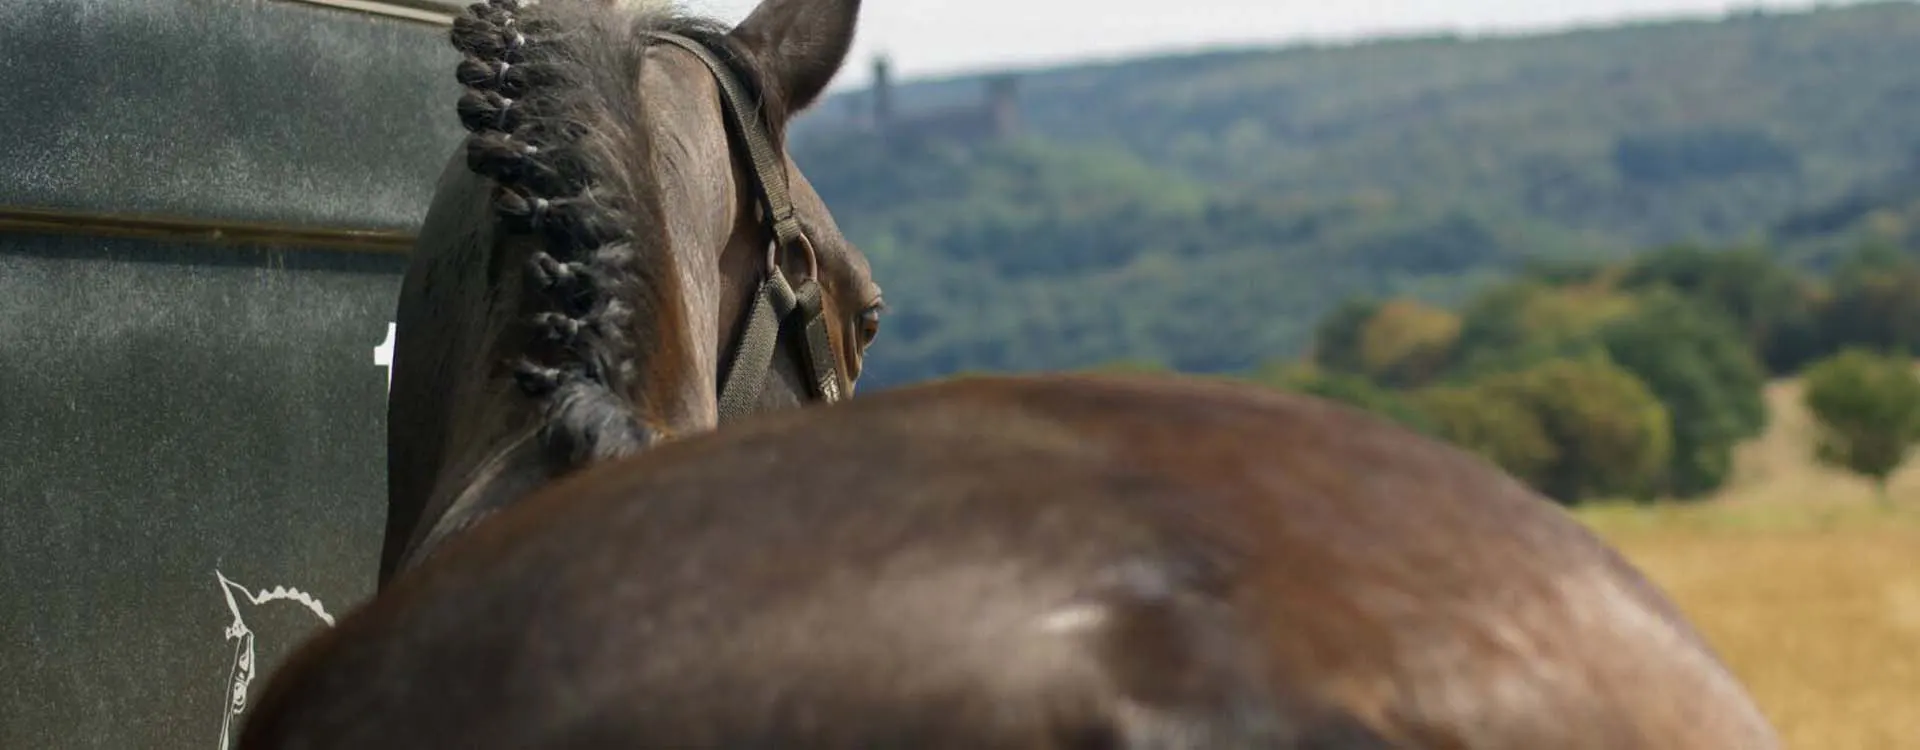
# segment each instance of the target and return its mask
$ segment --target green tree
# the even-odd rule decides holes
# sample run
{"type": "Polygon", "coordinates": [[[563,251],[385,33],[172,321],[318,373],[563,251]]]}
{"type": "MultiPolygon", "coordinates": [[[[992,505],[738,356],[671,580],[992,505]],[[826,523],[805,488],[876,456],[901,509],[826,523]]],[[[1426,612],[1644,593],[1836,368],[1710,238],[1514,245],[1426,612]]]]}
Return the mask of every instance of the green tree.
{"type": "Polygon", "coordinates": [[[1310,365],[1271,363],[1254,375],[1256,380],[1268,385],[1337,402],[1379,415],[1423,434],[1433,434],[1433,427],[1426,417],[1401,394],[1382,387],[1361,376],[1329,371],[1310,365]]]}
{"type": "Polygon", "coordinates": [[[1418,391],[1410,396],[1411,403],[1432,425],[1434,435],[1456,446],[1480,455],[1522,481],[1537,486],[1546,480],[1560,453],[1535,413],[1518,403],[1492,395],[1486,389],[1474,387],[1436,387],[1418,391]]]}
{"type": "Polygon", "coordinates": [[[1831,298],[1822,312],[1822,330],[1834,350],[1853,346],[1920,354],[1920,263],[1878,246],[1869,246],[1854,253],[1836,273],[1831,298]]]}
{"type": "Polygon", "coordinates": [[[1364,374],[1366,367],[1363,344],[1366,329],[1383,305],[1381,301],[1366,297],[1351,297],[1342,301],[1321,317],[1314,330],[1311,359],[1318,367],[1329,371],[1355,375],[1364,374]]]}
{"type": "Polygon", "coordinates": [[[1156,360],[1141,358],[1130,358],[1106,362],[1086,369],[1089,373],[1118,374],[1146,374],[1151,375],[1172,374],[1174,370],[1156,360]]]}
{"type": "Polygon", "coordinates": [[[1816,456],[1822,461],[1872,479],[1884,500],[1888,478],[1906,459],[1915,443],[1920,441],[1920,379],[1915,376],[1913,361],[1907,357],[1881,354],[1866,349],[1850,347],[1808,369],[1805,378],[1804,402],[1822,427],[1816,445],[1816,456]]]}
{"type": "Polygon", "coordinates": [[[1418,387],[1434,380],[1446,365],[1460,333],[1460,319],[1451,312],[1409,299],[1396,299],[1379,306],[1360,330],[1359,351],[1363,374],[1374,381],[1395,388],[1418,387]]]}
{"type": "Polygon", "coordinates": [[[1814,327],[1815,309],[1810,280],[1776,261],[1764,247],[1739,247],[1717,250],[1691,245],[1677,245],[1658,249],[1635,258],[1627,267],[1620,281],[1621,289],[1640,291],[1671,289],[1727,317],[1749,347],[1759,354],[1772,372],[1789,372],[1818,354],[1809,340],[1814,327]]]}
{"type": "Polygon", "coordinates": [[[1719,487],[1731,471],[1736,444],[1763,431],[1767,417],[1764,399],[1765,373],[1738,330],[1725,316],[1665,289],[1646,296],[1634,314],[1608,325],[1600,336],[1611,359],[1643,381],[1668,411],[1673,449],[1662,490],[1681,497],[1698,496],[1719,487]]]}
{"type": "Polygon", "coordinates": [[[1454,348],[1452,375],[1457,378],[1471,379],[1499,373],[1523,370],[1554,360],[1591,356],[1600,350],[1595,335],[1602,326],[1635,310],[1635,299],[1598,284],[1583,286],[1551,286],[1538,281],[1523,281],[1489,289],[1469,302],[1462,314],[1461,330],[1454,348]]]}
{"type": "Polygon", "coordinates": [[[1532,413],[1558,451],[1554,461],[1529,482],[1544,493],[1568,504],[1599,497],[1624,496],[1647,497],[1656,492],[1671,458],[1672,441],[1666,409],[1642,381],[1602,356],[1550,361],[1522,371],[1492,375],[1481,384],[1490,398],[1508,401],[1532,413]]]}

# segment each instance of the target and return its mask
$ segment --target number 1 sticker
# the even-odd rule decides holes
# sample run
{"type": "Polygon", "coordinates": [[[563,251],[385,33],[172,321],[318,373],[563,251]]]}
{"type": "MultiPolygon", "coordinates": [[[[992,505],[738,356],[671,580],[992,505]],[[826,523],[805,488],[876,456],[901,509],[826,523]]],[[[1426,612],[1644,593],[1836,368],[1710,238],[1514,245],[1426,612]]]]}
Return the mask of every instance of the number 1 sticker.
{"type": "Polygon", "coordinates": [[[396,327],[396,323],[389,323],[385,340],[379,345],[373,349],[373,360],[376,365],[385,369],[387,384],[387,393],[391,394],[392,367],[396,327]]]}

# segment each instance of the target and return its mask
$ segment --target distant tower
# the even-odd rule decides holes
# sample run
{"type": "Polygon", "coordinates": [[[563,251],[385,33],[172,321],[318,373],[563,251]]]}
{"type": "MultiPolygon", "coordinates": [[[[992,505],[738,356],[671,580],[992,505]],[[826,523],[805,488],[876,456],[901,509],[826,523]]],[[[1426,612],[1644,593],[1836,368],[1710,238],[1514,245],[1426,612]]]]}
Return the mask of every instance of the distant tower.
{"type": "Polygon", "coordinates": [[[990,78],[987,83],[987,106],[992,120],[993,134],[995,138],[1009,138],[1018,134],[1020,127],[1017,82],[1017,78],[1009,73],[990,78]]]}
{"type": "Polygon", "coordinates": [[[874,57],[872,77],[872,108],[873,126],[876,130],[884,132],[890,128],[893,120],[892,84],[890,70],[891,66],[890,61],[884,54],[874,57]]]}

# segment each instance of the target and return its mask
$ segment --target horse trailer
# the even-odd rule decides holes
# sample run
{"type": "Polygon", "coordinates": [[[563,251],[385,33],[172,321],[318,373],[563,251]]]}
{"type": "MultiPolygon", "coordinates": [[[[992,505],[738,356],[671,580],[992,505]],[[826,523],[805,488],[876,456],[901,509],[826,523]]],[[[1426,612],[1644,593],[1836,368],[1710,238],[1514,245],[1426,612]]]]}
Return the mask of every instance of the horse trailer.
{"type": "Polygon", "coordinates": [[[301,640],[373,593],[385,512],[385,374],[393,308],[408,249],[442,167],[463,134],[454,115],[456,53],[445,41],[454,0],[8,0],[0,5],[0,129],[0,322],[5,524],[0,526],[0,748],[226,748],[253,689],[301,640]]]}

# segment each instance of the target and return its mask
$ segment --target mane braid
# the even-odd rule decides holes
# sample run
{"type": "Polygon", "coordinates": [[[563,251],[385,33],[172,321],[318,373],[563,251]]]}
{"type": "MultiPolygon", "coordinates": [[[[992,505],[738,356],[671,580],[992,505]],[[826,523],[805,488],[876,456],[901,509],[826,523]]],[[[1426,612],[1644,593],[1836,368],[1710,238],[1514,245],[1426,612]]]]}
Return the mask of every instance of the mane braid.
{"type": "Polygon", "coordinates": [[[626,12],[579,3],[556,3],[535,7],[533,0],[489,0],[469,6],[450,31],[452,45],[466,55],[456,68],[456,78],[466,89],[456,108],[469,134],[466,143],[468,168],[495,182],[493,209],[506,232],[538,236],[542,247],[528,258],[528,327],[533,337],[512,371],[521,390],[539,402],[543,418],[540,440],[555,471],[564,471],[595,460],[631,454],[655,442],[659,435],[643,421],[632,400],[642,353],[630,337],[634,321],[658,317],[677,288],[675,272],[659,270],[670,259],[641,256],[666,245],[661,237],[636,238],[636,227],[662,231],[657,196],[645,181],[650,168],[641,109],[633,99],[641,56],[635,32],[644,21],[626,12]]]}

